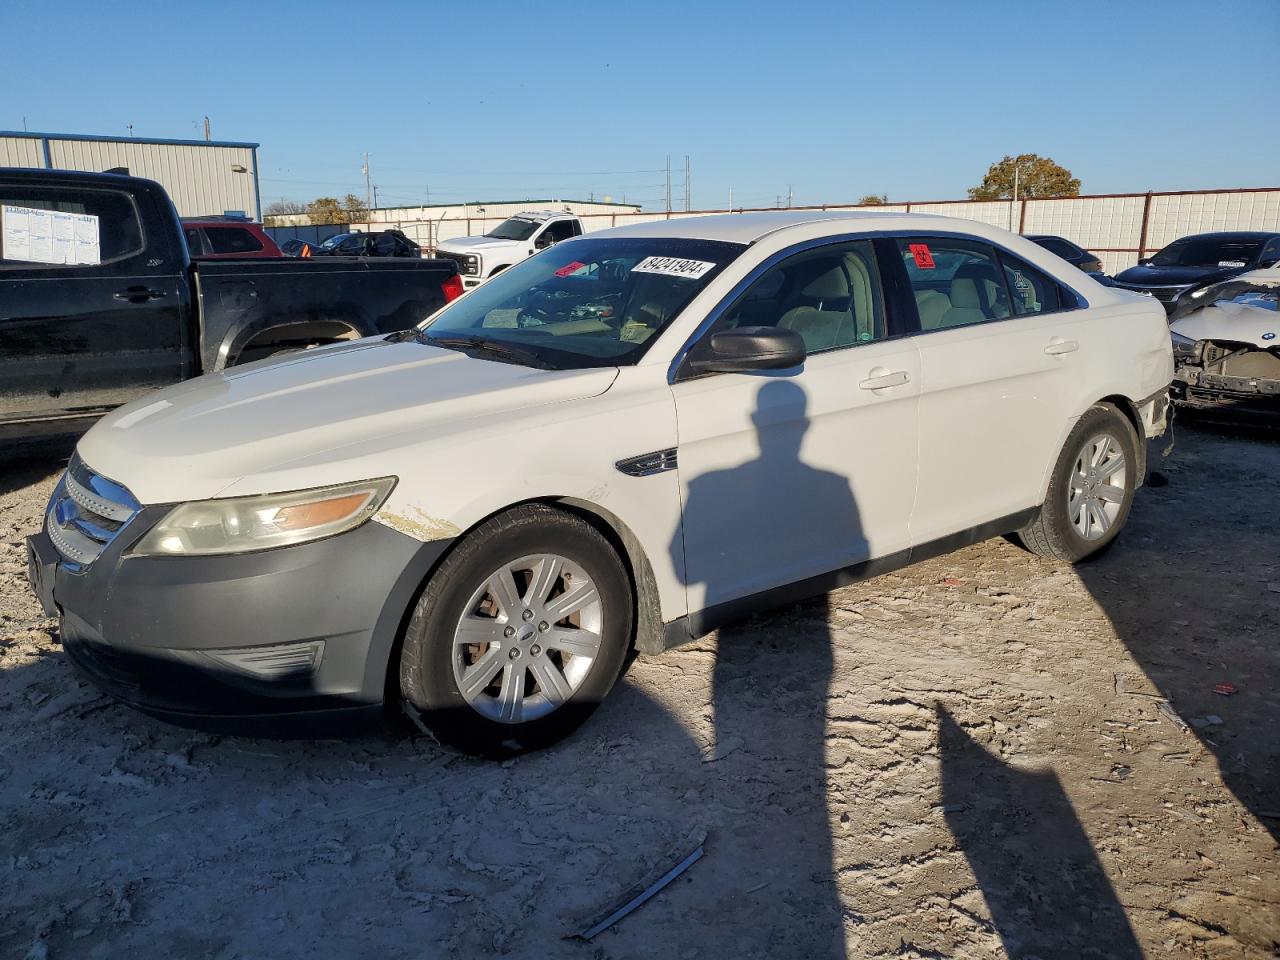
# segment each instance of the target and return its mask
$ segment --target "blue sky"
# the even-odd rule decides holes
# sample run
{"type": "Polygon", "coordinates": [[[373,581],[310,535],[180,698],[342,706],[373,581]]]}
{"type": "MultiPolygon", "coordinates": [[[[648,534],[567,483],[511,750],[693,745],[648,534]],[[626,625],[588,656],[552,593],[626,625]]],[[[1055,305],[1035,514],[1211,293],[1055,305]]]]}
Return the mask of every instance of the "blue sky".
{"type": "Polygon", "coordinates": [[[605,196],[664,207],[664,158],[672,156],[675,200],[681,201],[683,156],[691,155],[694,207],[724,207],[732,187],[735,205],[772,205],[792,187],[795,204],[848,201],[870,192],[905,200],[959,198],[1005,153],[1040,152],[1071,168],[1087,193],[1280,185],[1280,2],[1070,2],[718,3],[377,3],[95,3],[7,0],[0,8],[0,37],[6,38],[0,128],[101,134],[198,138],[207,113],[216,139],[259,141],[263,202],[365,191],[360,163],[366,149],[383,204],[447,201],[605,196]]]}

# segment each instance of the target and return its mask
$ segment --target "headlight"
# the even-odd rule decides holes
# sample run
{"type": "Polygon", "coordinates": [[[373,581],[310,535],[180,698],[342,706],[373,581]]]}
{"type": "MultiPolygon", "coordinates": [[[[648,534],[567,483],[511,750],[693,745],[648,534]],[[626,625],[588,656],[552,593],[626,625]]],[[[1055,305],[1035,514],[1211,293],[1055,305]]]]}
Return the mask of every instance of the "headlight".
{"type": "Polygon", "coordinates": [[[395,478],[387,478],[278,494],[200,501],[178,505],[141,539],[131,553],[143,555],[213,555],[252,552],[314,540],[342,533],[361,525],[380,507],[395,485],[395,478]]]}
{"type": "Polygon", "coordinates": [[[1173,352],[1176,359],[1190,359],[1196,355],[1198,341],[1192,339],[1171,330],[1170,334],[1173,352]]]}
{"type": "Polygon", "coordinates": [[[469,273],[477,275],[481,273],[481,259],[479,255],[467,255],[466,261],[469,273]]]}

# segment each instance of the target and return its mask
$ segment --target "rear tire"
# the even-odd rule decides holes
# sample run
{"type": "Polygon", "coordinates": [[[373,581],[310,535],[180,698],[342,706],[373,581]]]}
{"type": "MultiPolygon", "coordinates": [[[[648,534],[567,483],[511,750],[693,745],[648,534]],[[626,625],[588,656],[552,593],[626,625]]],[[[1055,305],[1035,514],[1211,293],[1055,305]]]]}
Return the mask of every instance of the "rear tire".
{"type": "Polygon", "coordinates": [[[511,756],[550,745],[577,729],[605,697],[620,674],[630,642],[633,604],[630,581],[619,557],[607,540],[582,518],[542,504],[528,504],[488,520],[456,545],[426,586],[407,627],[399,670],[403,703],[440,741],[469,753],[493,757],[511,756]]]}
{"type": "Polygon", "coordinates": [[[1109,548],[1127,520],[1138,484],[1138,438],[1130,421],[1111,404],[1096,404],[1083,415],[1072,430],[1055,465],[1046,497],[1035,519],[1017,533],[1024,548],[1044,557],[1075,563],[1097,555],[1109,548]]]}

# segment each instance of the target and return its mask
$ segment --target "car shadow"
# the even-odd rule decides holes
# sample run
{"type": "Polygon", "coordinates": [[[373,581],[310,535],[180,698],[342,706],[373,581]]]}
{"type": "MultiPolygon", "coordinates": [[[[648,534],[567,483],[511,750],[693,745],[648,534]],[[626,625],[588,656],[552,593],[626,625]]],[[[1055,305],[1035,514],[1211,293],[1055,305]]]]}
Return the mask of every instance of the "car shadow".
{"type": "Polygon", "coordinates": [[[1151,704],[1151,714],[1167,733],[1171,753],[1194,736],[1216,760],[1223,782],[1277,842],[1280,837],[1280,696],[1280,523],[1276,523],[1276,478],[1280,476],[1280,433],[1246,423],[1197,419],[1181,422],[1172,455],[1162,462],[1153,444],[1151,463],[1158,481],[1139,492],[1126,527],[1108,552],[1074,569],[1159,697],[1167,701],[1186,729],[1169,713],[1156,712],[1157,701],[1140,677],[1117,680],[1117,685],[1151,704]],[[1196,521],[1182,519],[1194,506],[1196,521]]]}
{"type": "Polygon", "coordinates": [[[78,437],[59,437],[44,440],[7,443],[0,440],[0,496],[25,488],[63,470],[72,455],[78,437]]]}

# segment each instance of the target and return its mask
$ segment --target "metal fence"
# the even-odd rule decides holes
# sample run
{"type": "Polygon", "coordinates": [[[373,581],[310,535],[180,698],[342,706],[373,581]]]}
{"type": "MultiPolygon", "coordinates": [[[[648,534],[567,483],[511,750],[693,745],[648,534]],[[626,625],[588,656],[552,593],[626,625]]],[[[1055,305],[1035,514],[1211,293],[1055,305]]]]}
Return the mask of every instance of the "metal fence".
{"type": "MultiPolygon", "coordinates": [[[[1107,273],[1119,272],[1181,236],[1220,230],[1280,230],[1280,187],[1097,195],[1063,198],[981,201],[917,201],[862,207],[855,205],[826,205],[794,208],[813,211],[868,210],[938,214],[981,221],[1020,233],[1053,234],[1066,238],[1098,255],[1107,273]]],[[[445,240],[484,232],[493,222],[462,216],[433,220],[413,220],[367,224],[268,228],[280,240],[280,232],[317,230],[328,231],[324,236],[350,229],[374,231],[390,228],[400,229],[429,253],[445,240]]],[[[686,217],[771,210],[777,208],[746,208],[742,209],[677,212],[580,214],[587,232],[623,225],[686,217]]]]}
{"type": "Polygon", "coordinates": [[[313,245],[318,245],[331,236],[352,231],[352,227],[347,224],[325,224],[321,225],[270,226],[264,227],[265,231],[277,244],[281,244],[288,240],[299,239],[313,245]]]}

